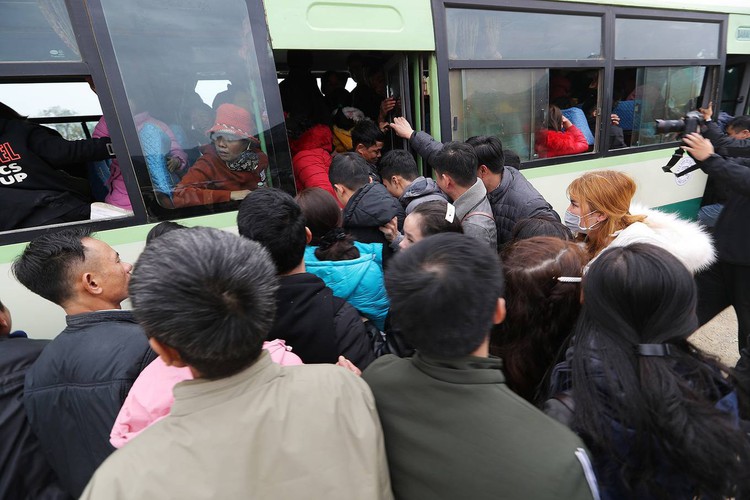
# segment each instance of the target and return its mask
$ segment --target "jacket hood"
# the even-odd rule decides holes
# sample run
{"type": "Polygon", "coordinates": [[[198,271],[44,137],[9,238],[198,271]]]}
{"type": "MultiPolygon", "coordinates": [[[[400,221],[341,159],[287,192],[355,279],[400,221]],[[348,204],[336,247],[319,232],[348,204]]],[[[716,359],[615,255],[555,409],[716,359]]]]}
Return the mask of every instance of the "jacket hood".
{"type": "Polygon", "coordinates": [[[654,244],[663,248],[671,253],[681,261],[692,273],[696,273],[709,267],[717,259],[711,236],[697,223],[679,218],[674,214],[646,208],[636,204],[632,204],[629,213],[636,215],[646,215],[646,219],[641,223],[635,223],[616,233],[616,237],[610,246],[623,246],[638,242],[654,244]]]}
{"type": "Polygon", "coordinates": [[[344,208],[344,227],[379,227],[387,223],[403,211],[398,200],[392,196],[382,184],[375,182],[370,182],[355,192],[344,208]]]}
{"type": "Polygon", "coordinates": [[[413,199],[431,194],[437,194],[443,197],[446,197],[439,188],[433,179],[419,176],[409,185],[400,198],[401,201],[407,203],[413,199]]]}
{"type": "Polygon", "coordinates": [[[307,271],[319,277],[334,291],[336,295],[348,301],[350,296],[358,289],[371,271],[372,267],[378,268],[378,257],[375,253],[381,250],[375,248],[375,244],[358,244],[357,247],[360,251],[360,257],[356,259],[337,261],[319,261],[315,255],[316,246],[308,246],[305,250],[305,262],[307,271]],[[365,247],[370,253],[364,251],[365,247]]]}
{"type": "Polygon", "coordinates": [[[306,131],[297,139],[290,142],[290,148],[293,156],[301,151],[316,149],[323,149],[330,153],[333,149],[333,137],[330,127],[320,124],[314,126],[306,131]]]}

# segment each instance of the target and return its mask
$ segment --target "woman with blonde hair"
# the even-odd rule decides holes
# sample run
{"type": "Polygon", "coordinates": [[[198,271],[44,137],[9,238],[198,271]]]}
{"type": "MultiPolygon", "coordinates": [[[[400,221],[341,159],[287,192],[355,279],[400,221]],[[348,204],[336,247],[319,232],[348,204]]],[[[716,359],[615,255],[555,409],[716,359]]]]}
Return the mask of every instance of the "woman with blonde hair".
{"type": "Polygon", "coordinates": [[[706,268],[716,259],[711,237],[696,223],[681,219],[675,215],[631,204],[637,188],[635,181],[625,173],[609,170],[585,172],[568,186],[567,192],[570,202],[564,218],[565,223],[586,245],[592,259],[596,258],[605,248],[625,246],[639,242],[653,244],[673,253],[693,274],[706,268]]]}

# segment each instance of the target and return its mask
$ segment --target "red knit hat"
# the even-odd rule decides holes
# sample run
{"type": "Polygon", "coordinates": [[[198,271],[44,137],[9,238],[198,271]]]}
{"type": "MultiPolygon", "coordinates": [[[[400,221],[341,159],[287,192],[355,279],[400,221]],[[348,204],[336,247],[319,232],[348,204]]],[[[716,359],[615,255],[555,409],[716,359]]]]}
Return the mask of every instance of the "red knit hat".
{"type": "Polygon", "coordinates": [[[217,110],[215,124],[210,128],[206,132],[209,137],[213,134],[221,132],[243,137],[250,139],[255,135],[255,129],[249,112],[243,108],[232,104],[226,103],[219,106],[217,110]]]}

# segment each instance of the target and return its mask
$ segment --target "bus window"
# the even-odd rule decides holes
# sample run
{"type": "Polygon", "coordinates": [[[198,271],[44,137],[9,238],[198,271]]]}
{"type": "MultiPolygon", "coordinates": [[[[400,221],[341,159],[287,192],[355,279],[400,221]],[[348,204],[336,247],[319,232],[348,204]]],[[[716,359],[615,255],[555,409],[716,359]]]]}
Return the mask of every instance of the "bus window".
{"type": "Polygon", "coordinates": [[[81,57],[66,8],[64,0],[30,1],[0,0],[0,62],[80,61],[81,57]]]}
{"type": "Polygon", "coordinates": [[[283,126],[283,118],[270,116],[266,108],[267,91],[264,87],[246,2],[242,0],[225,1],[219,9],[209,2],[181,2],[176,0],[161,2],[102,0],[102,7],[143,155],[135,159],[137,176],[145,199],[167,209],[220,204],[243,199],[253,188],[274,183],[273,175],[279,175],[272,150],[286,148],[286,144],[273,144],[269,131],[276,126],[283,126]],[[221,137],[221,146],[206,135],[209,128],[213,130],[214,138],[221,137]],[[241,142],[243,151],[234,151],[241,142]],[[234,145],[227,149],[227,141],[234,145]]]}

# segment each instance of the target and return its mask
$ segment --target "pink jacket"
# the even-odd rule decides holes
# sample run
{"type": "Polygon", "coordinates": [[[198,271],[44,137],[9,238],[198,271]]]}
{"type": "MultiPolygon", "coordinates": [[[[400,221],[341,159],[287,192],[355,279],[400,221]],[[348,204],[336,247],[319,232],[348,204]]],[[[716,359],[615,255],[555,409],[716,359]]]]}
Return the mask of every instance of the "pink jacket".
{"type": "MultiPolygon", "coordinates": [[[[194,378],[188,367],[181,368],[168,366],[158,357],[142,371],[135,381],[116,419],[110,435],[110,442],[114,447],[119,448],[132,439],[149,426],[167,416],[174,402],[172,389],[177,383],[194,378]]],[[[264,342],[263,349],[268,351],[273,361],[284,366],[303,365],[302,361],[280,338],[269,342],[264,342]]]]}
{"type": "MultiPolygon", "coordinates": [[[[109,193],[105,198],[105,202],[132,211],[132,207],[118,161],[115,157],[110,164],[110,176],[107,181],[107,185],[109,193]]],[[[166,133],[170,140],[170,156],[177,157],[181,163],[180,169],[184,170],[187,165],[187,156],[182,149],[172,131],[166,124],[150,116],[148,112],[143,112],[134,116],[136,127],[139,132],[146,123],[153,123],[166,133]]],[[[94,138],[103,137],[109,137],[108,127],[103,116],[96,126],[92,135],[94,138]]]]}

